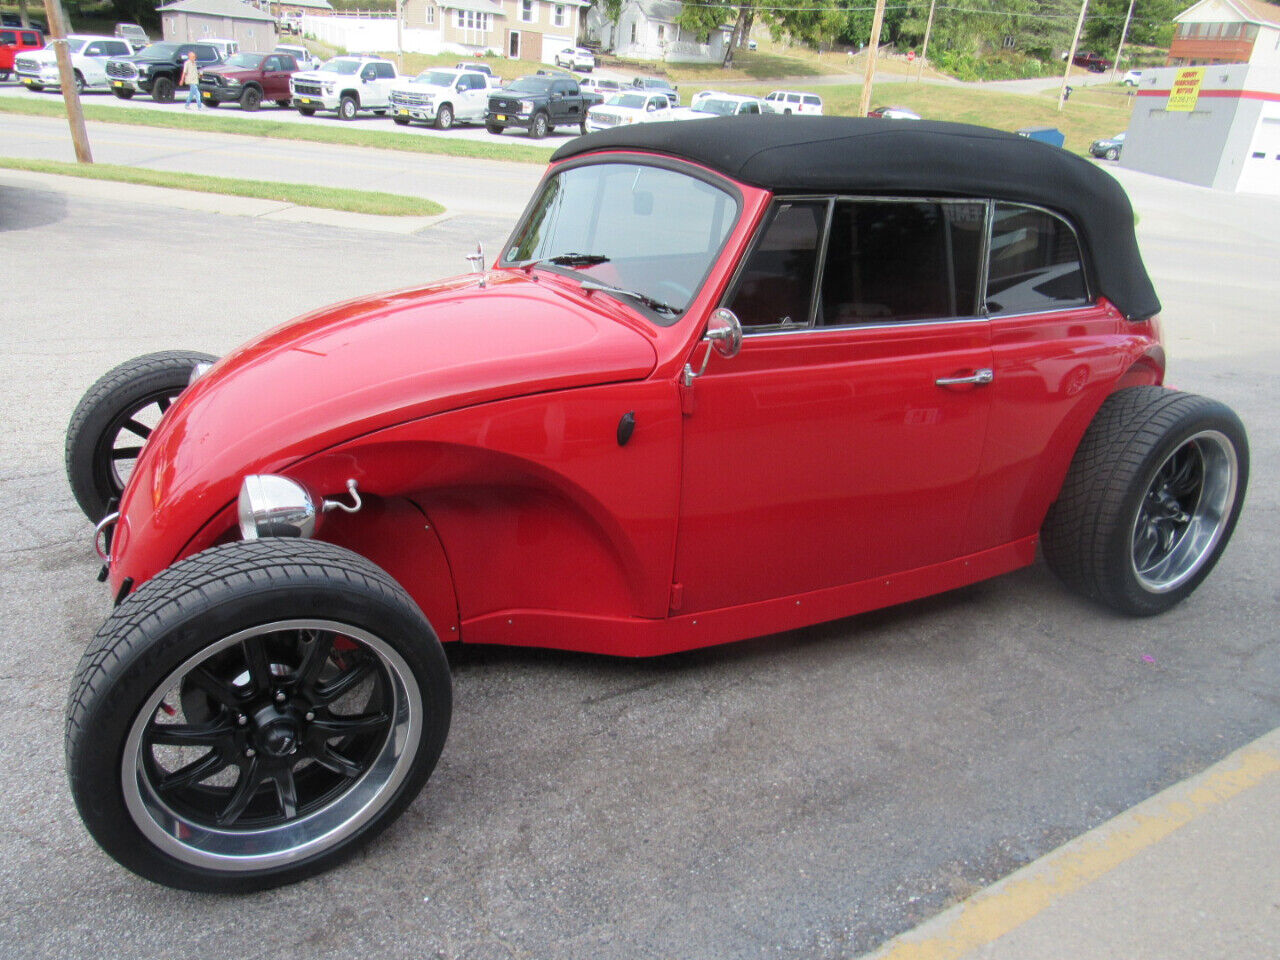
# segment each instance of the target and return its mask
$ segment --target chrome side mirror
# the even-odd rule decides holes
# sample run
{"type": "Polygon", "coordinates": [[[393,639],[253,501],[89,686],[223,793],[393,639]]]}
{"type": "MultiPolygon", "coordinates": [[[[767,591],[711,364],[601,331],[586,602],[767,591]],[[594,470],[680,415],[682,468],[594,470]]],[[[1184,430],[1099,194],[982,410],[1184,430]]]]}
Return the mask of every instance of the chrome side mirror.
{"type": "Polygon", "coordinates": [[[710,345],[704,355],[701,365],[697,371],[693,370],[691,363],[686,363],[684,370],[684,382],[687,387],[705,372],[713,351],[726,359],[731,359],[739,354],[742,344],[742,329],[740,321],[732,311],[726,308],[719,308],[710,316],[703,340],[710,345]]]}

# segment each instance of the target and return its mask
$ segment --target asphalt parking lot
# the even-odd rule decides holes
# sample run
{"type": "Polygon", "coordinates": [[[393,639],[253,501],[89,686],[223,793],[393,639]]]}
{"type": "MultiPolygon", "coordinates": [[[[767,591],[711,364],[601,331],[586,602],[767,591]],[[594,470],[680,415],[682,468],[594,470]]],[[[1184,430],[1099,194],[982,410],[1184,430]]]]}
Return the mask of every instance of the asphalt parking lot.
{"type": "Polygon", "coordinates": [[[457,215],[411,237],[77,197],[0,172],[0,256],[8,280],[0,377],[4,510],[0,723],[8,759],[0,778],[12,825],[0,838],[0,951],[7,957],[317,957],[818,958],[854,956],[1280,724],[1275,544],[1280,534],[1279,332],[1271,315],[1280,293],[1279,199],[1223,195],[1119,171],[1138,208],[1143,249],[1163,303],[1171,383],[1231,403],[1251,430],[1252,484],[1237,535],[1216,572],[1182,608],[1156,620],[1123,620],[1068,594],[1041,565],[919,603],[730,646],[640,663],[536,651],[464,650],[453,654],[456,707],[449,745],[429,786],[397,824],[352,862],[312,881],[253,897],[206,897],[158,888],[127,874],[97,850],[74,815],[62,769],[62,722],[68,679],[88,638],[109,610],[85,522],[65,488],[62,431],[79,395],[103,370],[135,354],[178,346],[221,353],[251,334],[331,300],[458,272],[478,237],[495,250],[511,220],[457,215]]]}

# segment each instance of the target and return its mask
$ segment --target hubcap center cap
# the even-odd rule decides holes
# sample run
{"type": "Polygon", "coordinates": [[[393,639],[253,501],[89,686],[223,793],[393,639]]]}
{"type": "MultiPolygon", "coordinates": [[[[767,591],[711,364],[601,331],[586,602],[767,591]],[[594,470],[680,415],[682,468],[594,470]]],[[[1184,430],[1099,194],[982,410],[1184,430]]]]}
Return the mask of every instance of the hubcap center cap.
{"type": "Polygon", "coordinates": [[[293,722],[288,719],[283,718],[267,725],[260,729],[255,737],[262,752],[269,756],[279,758],[291,755],[298,750],[298,731],[293,722]]]}

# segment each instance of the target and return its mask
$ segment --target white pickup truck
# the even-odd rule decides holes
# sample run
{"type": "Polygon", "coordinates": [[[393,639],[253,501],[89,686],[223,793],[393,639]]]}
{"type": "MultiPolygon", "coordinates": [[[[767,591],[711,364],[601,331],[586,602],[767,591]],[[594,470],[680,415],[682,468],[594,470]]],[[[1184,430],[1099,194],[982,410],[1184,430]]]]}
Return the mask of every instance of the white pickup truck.
{"type": "Polygon", "coordinates": [[[689,120],[704,119],[716,116],[733,116],[767,114],[775,112],[771,104],[758,97],[721,93],[717,91],[704,91],[694,96],[690,106],[676,108],[671,111],[671,120],[689,120]]]}
{"type": "Polygon", "coordinates": [[[675,111],[666,93],[660,92],[651,93],[637,89],[616,94],[608,98],[604,104],[591,107],[587,112],[585,122],[587,132],[594,132],[628,124],[672,120],[675,111]]]}
{"type": "Polygon", "coordinates": [[[290,81],[290,89],[294,105],[303,116],[311,116],[320,111],[336,111],[340,119],[352,121],[361,109],[384,115],[389,110],[389,92],[400,79],[392,62],[381,58],[352,56],[341,56],[329,60],[316,70],[294,74],[290,81]]]}
{"type": "MultiPolygon", "coordinates": [[[[66,41],[77,89],[82,93],[89,89],[109,89],[109,80],[105,71],[107,58],[132,56],[133,51],[128,42],[122,39],[91,35],[69,35],[66,41]]],[[[18,80],[33,91],[40,91],[47,87],[58,88],[61,83],[54,47],[51,43],[41,50],[24,52],[15,57],[14,68],[18,80]]]]}
{"type": "Polygon", "coordinates": [[[398,125],[406,125],[415,120],[431,123],[439,130],[449,129],[455,122],[483,123],[488,105],[490,77],[481,72],[464,69],[433,68],[426,70],[406,82],[399,82],[392,87],[389,95],[391,116],[398,125]]]}

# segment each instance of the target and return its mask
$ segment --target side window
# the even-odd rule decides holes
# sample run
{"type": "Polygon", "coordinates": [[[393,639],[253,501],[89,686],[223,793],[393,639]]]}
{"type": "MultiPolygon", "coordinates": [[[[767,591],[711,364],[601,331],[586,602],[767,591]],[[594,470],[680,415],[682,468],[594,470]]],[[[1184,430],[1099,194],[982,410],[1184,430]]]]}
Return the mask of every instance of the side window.
{"type": "Polygon", "coordinates": [[[987,282],[987,310],[992,315],[1030,312],[1083,305],[1089,302],[1078,242],[1073,231],[1066,222],[1048,212],[1015,204],[995,203],[987,282]]]}
{"type": "Polygon", "coordinates": [[[92,57],[101,56],[103,53],[102,45],[99,43],[91,43],[85,48],[83,52],[85,56],[92,57]]]}
{"type": "Polygon", "coordinates": [[[760,113],[757,103],[746,103],[741,113],[754,115],[760,113]]]}
{"type": "Polygon", "coordinates": [[[30,46],[34,46],[40,44],[40,34],[33,32],[23,32],[22,37],[23,43],[30,46]]]}
{"type": "Polygon", "coordinates": [[[10,31],[0,31],[0,44],[17,44],[17,36],[16,32],[10,31]]]}
{"type": "Polygon", "coordinates": [[[392,64],[384,62],[375,64],[377,77],[381,79],[395,79],[396,74],[392,64]]]}
{"type": "Polygon", "coordinates": [[[839,201],[834,210],[823,273],[819,324],[833,326],[872,322],[940,319],[975,315],[978,272],[985,217],[985,203],[839,201]]]}
{"type": "Polygon", "coordinates": [[[802,101],[808,105],[820,107],[822,103],[821,99],[816,96],[805,96],[802,101]]]}
{"type": "Polygon", "coordinates": [[[728,303],[745,328],[805,326],[809,321],[818,253],[827,218],[829,200],[790,201],[780,200],[770,209],[758,240],[747,260],[728,303]]]}
{"type": "Polygon", "coordinates": [[[197,45],[195,49],[197,53],[197,61],[204,62],[215,61],[221,58],[216,49],[210,46],[204,45],[197,45]]]}
{"type": "Polygon", "coordinates": [[[263,60],[262,69],[265,71],[277,71],[281,69],[279,58],[273,56],[269,56],[263,60]]]}

